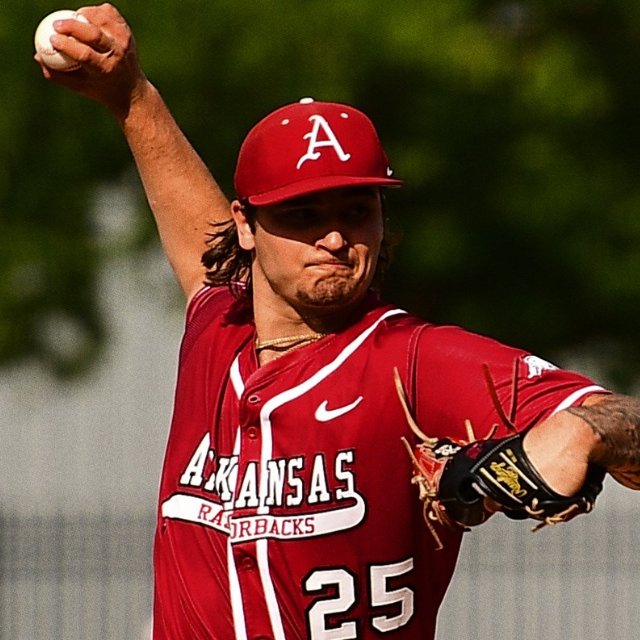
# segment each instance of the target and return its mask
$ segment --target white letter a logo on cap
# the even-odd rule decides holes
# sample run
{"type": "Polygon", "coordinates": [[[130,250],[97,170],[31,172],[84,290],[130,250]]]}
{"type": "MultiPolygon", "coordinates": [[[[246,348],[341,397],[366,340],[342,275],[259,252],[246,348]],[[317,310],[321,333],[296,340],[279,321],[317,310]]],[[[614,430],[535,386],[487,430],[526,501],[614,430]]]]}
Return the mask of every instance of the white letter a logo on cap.
{"type": "Polygon", "coordinates": [[[305,134],[304,139],[308,139],[309,143],[307,151],[298,161],[296,168],[299,169],[306,160],[317,160],[321,154],[318,149],[325,147],[332,147],[340,160],[344,162],[350,159],[351,154],[345,153],[334,133],[325,119],[320,115],[313,115],[308,119],[313,122],[313,128],[309,133],[305,134]],[[318,137],[321,130],[327,138],[319,140],[318,137]]]}

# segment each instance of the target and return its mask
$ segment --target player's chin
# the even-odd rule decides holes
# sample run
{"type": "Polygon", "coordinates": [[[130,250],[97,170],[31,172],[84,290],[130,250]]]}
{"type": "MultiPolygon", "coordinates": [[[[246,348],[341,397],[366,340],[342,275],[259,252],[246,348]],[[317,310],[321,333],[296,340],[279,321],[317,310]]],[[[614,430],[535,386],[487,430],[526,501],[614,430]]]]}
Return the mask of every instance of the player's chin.
{"type": "Polygon", "coordinates": [[[299,300],[306,306],[321,310],[337,310],[347,308],[356,304],[360,301],[366,292],[367,288],[366,284],[359,278],[328,277],[317,281],[314,286],[306,290],[299,291],[299,300]]]}

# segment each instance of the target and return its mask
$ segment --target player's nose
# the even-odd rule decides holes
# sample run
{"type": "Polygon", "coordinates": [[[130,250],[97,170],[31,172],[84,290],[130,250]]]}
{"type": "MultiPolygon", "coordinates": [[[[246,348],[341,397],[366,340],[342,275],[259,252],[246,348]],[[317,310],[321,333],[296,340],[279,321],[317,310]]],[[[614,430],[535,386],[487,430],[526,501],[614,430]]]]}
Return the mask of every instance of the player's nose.
{"type": "Polygon", "coordinates": [[[337,229],[333,229],[328,231],[325,235],[317,240],[316,246],[323,248],[331,252],[335,252],[347,246],[347,241],[343,233],[337,229]]]}

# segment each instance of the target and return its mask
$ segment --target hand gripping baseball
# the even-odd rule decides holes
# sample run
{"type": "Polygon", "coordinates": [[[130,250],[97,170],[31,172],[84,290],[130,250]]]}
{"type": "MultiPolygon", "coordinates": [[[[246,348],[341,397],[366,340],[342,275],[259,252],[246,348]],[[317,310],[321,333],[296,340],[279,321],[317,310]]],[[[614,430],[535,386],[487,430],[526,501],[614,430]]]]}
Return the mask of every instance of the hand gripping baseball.
{"type": "Polygon", "coordinates": [[[63,20],[55,23],[56,34],[51,38],[56,50],[79,65],[78,69],[68,72],[52,70],[46,66],[40,56],[36,54],[36,60],[40,63],[44,77],[76,92],[104,104],[120,119],[126,116],[131,103],[143,89],[146,81],[139,65],[135,41],[128,25],[116,8],[109,4],[85,7],[77,11],[87,21],[63,20]]]}
{"type": "MultiPolygon", "coordinates": [[[[414,446],[403,440],[415,467],[412,482],[418,485],[426,523],[439,548],[442,544],[434,523],[456,528],[466,528],[483,523],[495,510],[501,510],[509,517],[515,519],[533,518],[540,521],[534,531],[544,526],[568,521],[577,515],[591,511],[602,486],[605,470],[595,466],[590,467],[585,484],[576,495],[569,497],[561,495],[552,490],[532,465],[522,446],[522,434],[518,433],[513,423],[515,402],[507,415],[500,403],[488,367],[484,368],[488,389],[497,412],[510,434],[503,438],[492,438],[499,426],[495,424],[484,439],[477,439],[470,421],[466,421],[467,441],[432,438],[424,434],[411,414],[399,374],[395,372],[396,389],[409,424],[420,441],[414,446]]],[[[514,385],[518,382],[514,371],[514,385]]]]}

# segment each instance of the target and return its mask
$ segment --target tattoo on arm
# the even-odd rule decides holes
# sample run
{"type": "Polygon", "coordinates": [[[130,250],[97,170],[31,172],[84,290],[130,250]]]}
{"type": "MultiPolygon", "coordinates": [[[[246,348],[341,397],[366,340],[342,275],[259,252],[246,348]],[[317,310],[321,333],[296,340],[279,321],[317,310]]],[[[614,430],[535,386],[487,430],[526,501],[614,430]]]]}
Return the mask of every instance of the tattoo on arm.
{"type": "Polygon", "coordinates": [[[587,423],[596,435],[600,438],[601,444],[596,451],[593,462],[607,468],[636,467],[640,469],[640,399],[632,397],[614,394],[593,405],[567,408],[568,412],[580,418],[587,423]]]}

